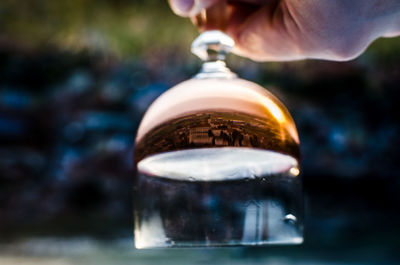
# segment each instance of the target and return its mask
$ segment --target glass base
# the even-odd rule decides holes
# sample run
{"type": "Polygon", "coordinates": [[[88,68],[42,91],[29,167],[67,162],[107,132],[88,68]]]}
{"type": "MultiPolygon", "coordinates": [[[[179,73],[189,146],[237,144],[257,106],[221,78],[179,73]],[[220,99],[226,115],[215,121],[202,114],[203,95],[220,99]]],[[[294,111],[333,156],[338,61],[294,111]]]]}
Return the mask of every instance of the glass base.
{"type": "Polygon", "coordinates": [[[228,242],[174,242],[172,241],[168,242],[164,242],[161,244],[142,244],[142,241],[138,242],[135,239],[135,247],[138,249],[146,249],[169,248],[219,248],[242,247],[246,247],[265,246],[274,245],[272,246],[281,245],[301,245],[303,242],[303,237],[296,237],[289,241],[288,240],[284,241],[271,241],[249,242],[236,241],[228,242]]]}
{"type": "Polygon", "coordinates": [[[233,148],[204,148],[170,152],[154,155],[144,159],[138,163],[139,173],[134,185],[135,207],[135,248],[188,247],[255,246],[277,244],[301,244],[303,240],[302,231],[302,207],[301,184],[297,162],[293,157],[275,152],[259,149],[233,148]]]}

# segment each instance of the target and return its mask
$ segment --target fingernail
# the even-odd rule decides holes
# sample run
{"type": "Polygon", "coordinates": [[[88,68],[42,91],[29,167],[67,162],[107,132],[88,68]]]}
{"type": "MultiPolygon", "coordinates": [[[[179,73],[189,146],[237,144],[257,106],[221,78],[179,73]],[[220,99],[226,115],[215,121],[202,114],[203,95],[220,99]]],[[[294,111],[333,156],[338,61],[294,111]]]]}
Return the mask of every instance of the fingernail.
{"type": "Polygon", "coordinates": [[[170,0],[171,4],[171,5],[176,13],[182,15],[188,15],[188,14],[192,9],[194,5],[194,0],[170,0]]]}

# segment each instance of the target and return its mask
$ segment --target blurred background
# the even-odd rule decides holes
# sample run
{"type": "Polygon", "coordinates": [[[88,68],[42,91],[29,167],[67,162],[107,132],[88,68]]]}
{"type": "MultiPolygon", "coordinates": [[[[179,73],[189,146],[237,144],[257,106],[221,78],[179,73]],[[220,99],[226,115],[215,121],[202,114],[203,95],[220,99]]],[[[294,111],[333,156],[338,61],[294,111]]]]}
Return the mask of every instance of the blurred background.
{"type": "Polygon", "coordinates": [[[398,264],[400,260],[398,252],[400,234],[399,211],[400,165],[400,38],[376,40],[360,58],[349,62],[305,61],[285,63],[256,63],[233,55],[228,60],[230,67],[242,77],[266,86],[285,103],[296,121],[302,144],[302,172],[305,194],[305,242],[302,246],[257,248],[162,250],[136,251],[133,246],[132,189],[132,155],[136,130],[143,114],[151,102],[168,88],[194,75],[201,64],[189,51],[190,44],[198,32],[189,20],[174,16],[165,0],[78,0],[26,0],[22,1],[2,0],[0,4],[0,264],[202,264],[207,262],[213,264],[398,264]]]}

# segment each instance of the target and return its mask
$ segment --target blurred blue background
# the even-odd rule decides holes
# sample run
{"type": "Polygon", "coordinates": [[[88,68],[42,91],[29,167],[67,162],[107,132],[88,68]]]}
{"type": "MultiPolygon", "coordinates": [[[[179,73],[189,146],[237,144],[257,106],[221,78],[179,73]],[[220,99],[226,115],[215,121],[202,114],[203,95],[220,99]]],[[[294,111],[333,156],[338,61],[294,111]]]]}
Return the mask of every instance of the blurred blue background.
{"type": "Polygon", "coordinates": [[[305,242],[302,246],[290,247],[138,251],[133,248],[132,190],[131,181],[133,175],[132,160],[135,133],[141,118],[149,104],[168,88],[194,75],[201,64],[189,51],[189,45],[198,33],[188,20],[175,16],[170,10],[166,1],[104,0],[67,1],[31,0],[22,1],[2,0],[0,4],[0,264],[35,264],[39,263],[58,264],[236,264],[396,264],[400,261],[398,252],[400,232],[399,218],[400,150],[400,38],[378,40],[359,58],[349,62],[305,61],[285,63],[257,63],[233,56],[228,59],[230,67],[241,76],[265,86],[285,103],[296,121],[302,144],[302,172],[305,194],[305,242]]]}

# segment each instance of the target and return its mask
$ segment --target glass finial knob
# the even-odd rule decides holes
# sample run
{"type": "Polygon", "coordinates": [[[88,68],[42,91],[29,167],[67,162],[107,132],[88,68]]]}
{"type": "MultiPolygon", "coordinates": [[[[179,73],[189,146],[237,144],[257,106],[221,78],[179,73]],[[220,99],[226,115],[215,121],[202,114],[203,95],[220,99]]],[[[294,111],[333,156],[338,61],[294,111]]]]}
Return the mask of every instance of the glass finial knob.
{"type": "Polygon", "coordinates": [[[226,34],[218,30],[209,30],[201,33],[193,42],[191,48],[192,53],[198,56],[204,62],[200,71],[196,76],[196,78],[234,78],[237,76],[227,68],[225,63],[226,55],[232,50],[234,46],[234,42],[232,38],[226,34]]]}
{"type": "Polygon", "coordinates": [[[228,53],[233,49],[234,45],[234,41],[231,37],[224,33],[218,30],[208,30],[210,31],[205,31],[200,34],[193,42],[191,48],[192,53],[199,57],[202,61],[224,61],[228,53]]]}

